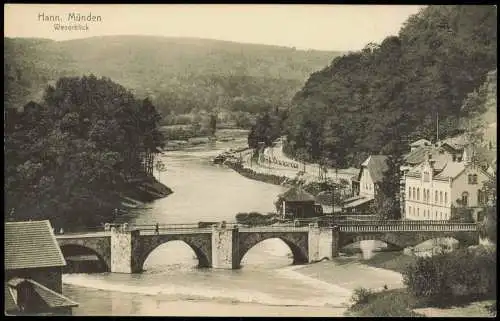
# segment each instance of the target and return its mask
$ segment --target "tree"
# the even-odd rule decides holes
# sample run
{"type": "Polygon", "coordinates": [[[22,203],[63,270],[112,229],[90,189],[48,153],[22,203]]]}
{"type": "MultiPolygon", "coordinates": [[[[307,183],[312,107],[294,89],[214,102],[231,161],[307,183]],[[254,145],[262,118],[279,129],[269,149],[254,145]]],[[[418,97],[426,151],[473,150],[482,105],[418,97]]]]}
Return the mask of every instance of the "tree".
{"type": "Polygon", "coordinates": [[[112,209],[121,206],[121,195],[128,192],[127,181],[128,177],[148,175],[144,162],[151,162],[150,155],[156,153],[163,143],[162,136],[157,127],[160,117],[150,100],[139,101],[123,87],[105,78],[98,79],[92,76],[60,78],[54,86],[48,87],[41,103],[29,102],[22,111],[10,110],[6,113],[10,122],[5,128],[6,179],[4,185],[6,192],[6,211],[12,213],[11,217],[19,220],[32,219],[50,219],[56,227],[62,224],[75,225],[89,225],[101,222],[101,218],[109,216],[112,209]]]}

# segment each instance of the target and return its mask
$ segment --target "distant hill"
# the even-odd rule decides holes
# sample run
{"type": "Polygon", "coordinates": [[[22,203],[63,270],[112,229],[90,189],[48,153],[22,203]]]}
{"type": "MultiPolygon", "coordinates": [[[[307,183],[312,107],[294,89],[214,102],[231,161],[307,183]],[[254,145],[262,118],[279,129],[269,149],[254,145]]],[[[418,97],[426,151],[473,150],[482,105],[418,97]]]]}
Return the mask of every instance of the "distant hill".
{"type": "Polygon", "coordinates": [[[57,80],[61,76],[79,76],[92,73],[98,76],[108,77],[130,89],[139,96],[148,95],[152,96],[162,113],[188,113],[194,110],[210,110],[214,109],[256,113],[262,109],[287,105],[293,96],[304,84],[310,73],[326,67],[340,52],[304,51],[284,47],[236,43],[224,41],[186,38],[172,38],[148,36],[106,36],[64,41],[30,38],[4,38],[4,57],[5,103],[11,107],[20,107],[31,99],[39,99],[47,83],[57,80]]]}

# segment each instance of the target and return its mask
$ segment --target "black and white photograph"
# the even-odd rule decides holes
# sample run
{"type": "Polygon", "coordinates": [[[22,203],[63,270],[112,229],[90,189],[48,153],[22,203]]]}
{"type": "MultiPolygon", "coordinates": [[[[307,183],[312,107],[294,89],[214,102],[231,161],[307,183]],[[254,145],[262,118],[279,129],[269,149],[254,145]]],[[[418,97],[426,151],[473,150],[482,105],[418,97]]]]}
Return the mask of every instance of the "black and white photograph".
{"type": "Polygon", "coordinates": [[[22,4],[4,4],[4,316],[58,316],[305,317],[497,317],[497,5],[263,4],[22,4]]]}

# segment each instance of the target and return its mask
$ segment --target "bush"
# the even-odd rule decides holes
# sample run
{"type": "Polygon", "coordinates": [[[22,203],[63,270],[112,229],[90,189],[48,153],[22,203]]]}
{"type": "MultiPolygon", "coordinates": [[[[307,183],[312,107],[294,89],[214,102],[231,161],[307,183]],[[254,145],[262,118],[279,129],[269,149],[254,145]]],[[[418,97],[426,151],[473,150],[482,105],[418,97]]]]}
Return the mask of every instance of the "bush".
{"type": "Polygon", "coordinates": [[[496,299],[496,254],[494,249],[481,246],[473,248],[464,249],[449,253],[440,254],[432,257],[424,257],[418,258],[416,262],[408,267],[403,274],[404,282],[410,292],[415,296],[428,298],[430,304],[441,306],[448,306],[452,304],[469,302],[474,300],[483,299],[496,299]]]}
{"type": "Polygon", "coordinates": [[[367,288],[359,287],[361,288],[356,288],[353,292],[351,299],[351,300],[355,305],[359,305],[368,303],[370,299],[374,296],[374,292],[370,289],[365,289],[367,288]]]}

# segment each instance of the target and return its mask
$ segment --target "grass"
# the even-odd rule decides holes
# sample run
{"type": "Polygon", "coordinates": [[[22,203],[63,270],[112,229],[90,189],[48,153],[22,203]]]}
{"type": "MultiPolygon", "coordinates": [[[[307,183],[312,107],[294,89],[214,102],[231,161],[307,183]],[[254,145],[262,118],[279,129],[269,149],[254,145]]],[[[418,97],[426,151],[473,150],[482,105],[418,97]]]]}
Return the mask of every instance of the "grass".
{"type": "Polygon", "coordinates": [[[396,289],[394,290],[387,290],[370,294],[362,303],[356,303],[349,308],[346,312],[346,316],[357,317],[424,317],[424,314],[413,311],[414,307],[419,305],[418,299],[413,296],[404,289],[396,289]]]}

